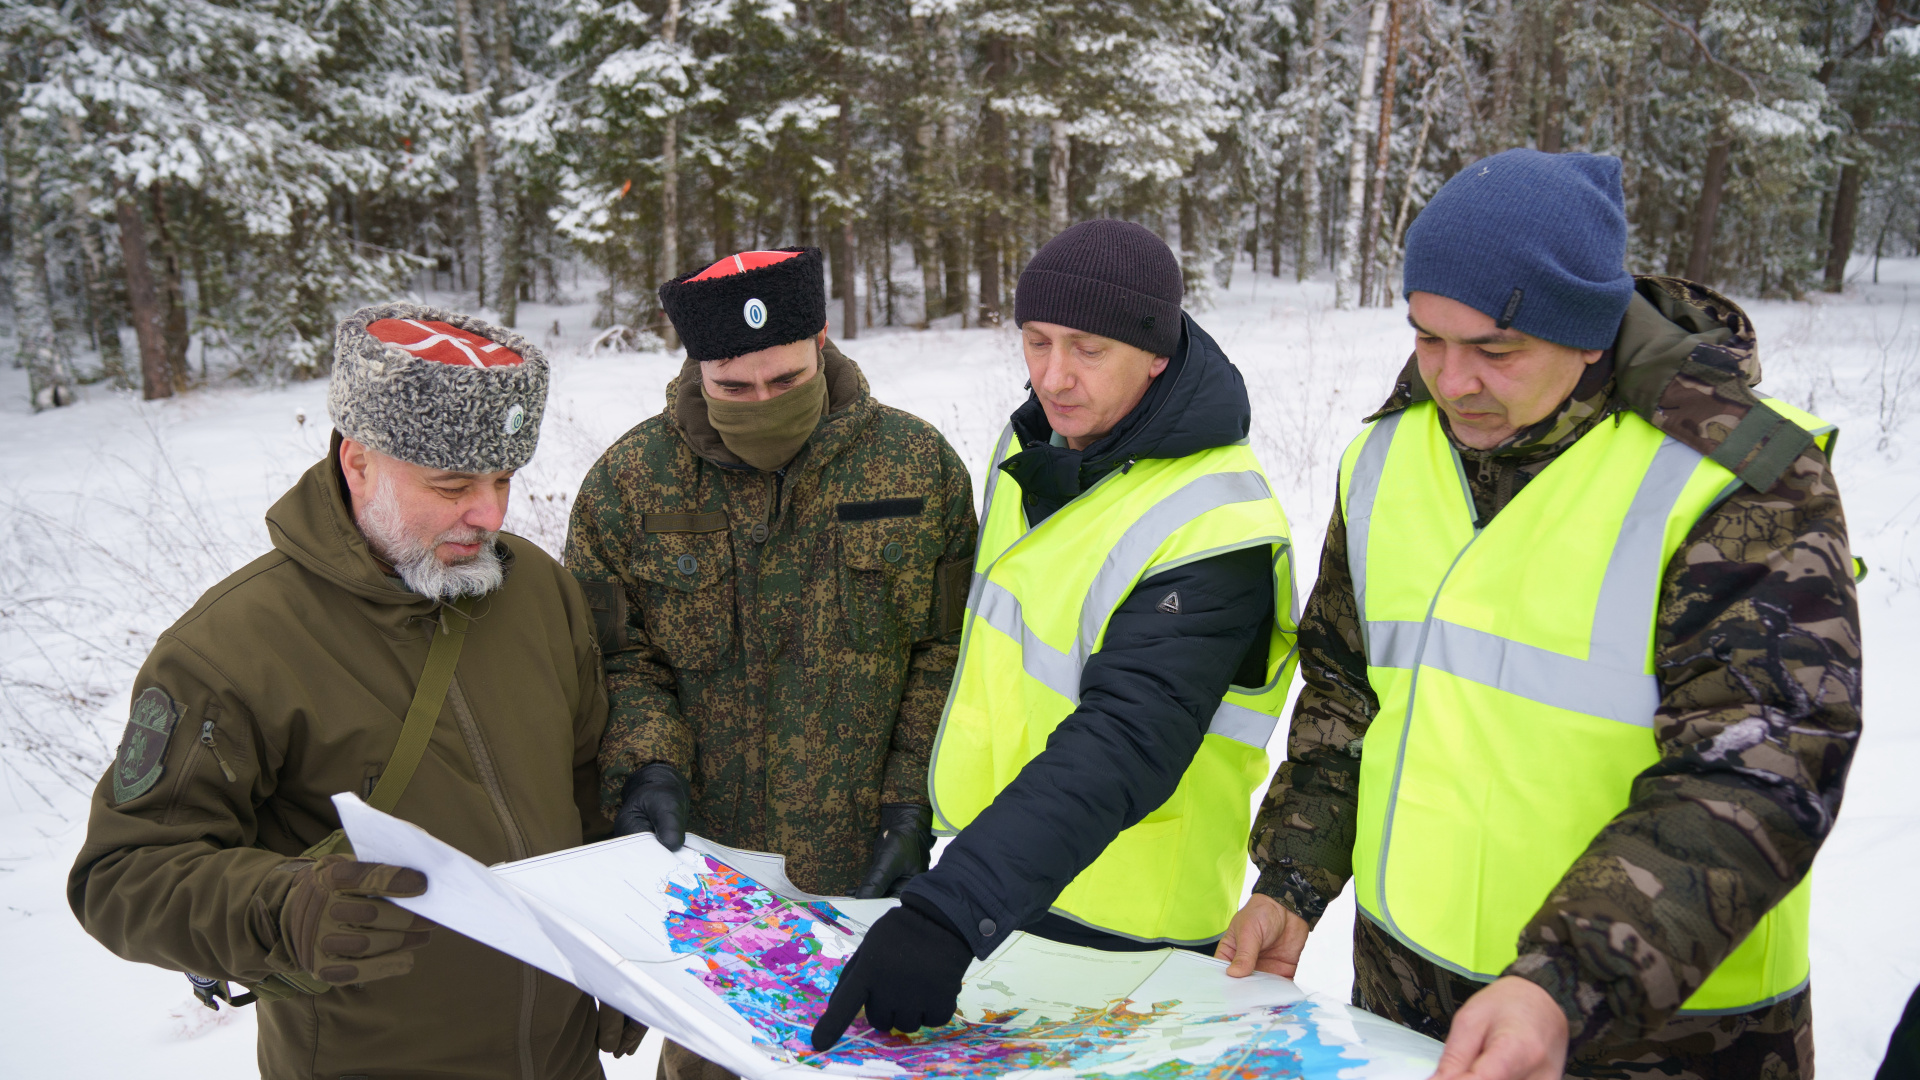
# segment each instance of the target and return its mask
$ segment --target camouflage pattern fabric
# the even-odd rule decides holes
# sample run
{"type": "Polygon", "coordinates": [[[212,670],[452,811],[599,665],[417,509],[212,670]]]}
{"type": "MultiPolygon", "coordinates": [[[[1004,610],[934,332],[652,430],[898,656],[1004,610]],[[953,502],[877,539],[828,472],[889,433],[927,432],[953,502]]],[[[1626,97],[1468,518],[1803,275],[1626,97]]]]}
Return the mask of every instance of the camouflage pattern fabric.
{"type": "MultiPolygon", "coordinates": [[[[1810,1080],[1814,1076],[1810,991],[1802,991],[1769,1007],[1729,1016],[1686,1016],[1674,1018],[1649,1036],[1624,1043],[1589,1042],[1568,1058],[1566,1076],[1596,1080],[1810,1080]]],[[[1458,1007],[1484,985],[1429,963],[1362,915],[1355,922],[1353,948],[1355,975],[1352,1003],[1433,1038],[1445,1040],[1458,1007]]]]}
{"type": "Polygon", "coordinates": [[[957,634],[947,633],[963,603],[976,530],[971,483],[958,456],[930,424],[874,401],[858,368],[829,344],[820,376],[829,380],[828,414],[798,457],[778,474],[754,470],[727,451],[707,421],[693,362],[667,387],[667,408],[623,436],[587,474],[573,508],[565,560],[600,608],[611,716],[600,754],[603,805],[611,811],[632,770],[657,760],[675,765],[692,789],[692,831],[724,844],[784,854],[793,883],[819,894],[842,894],[858,886],[871,857],[882,803],[927,803],[927,763],[957,657],[957,634]]]}
{"type": "MultiPolygon", "coordinates": [[[[1569,1016],[1573,1047],[1583,1060],[1607,1061],[1674,1029],[1676,1010],[1765,913],[1804,877],[1835,816],[1860,727],[1860,635],[1851,557],[1837,488],[1824,454],[1809,447],[1765,493],[1743,486],[1695,526],[1665,573],[1656,630],[1656,667],[1663,695],[1653,722],[1662,760],[1635,780],[1627,808],[1598,835],[1523,931],[1513,973],[1535,980],[1555,996],[1569,1016]]],[[[1458,449],[1483,524],[1591,425],[1628,408],[1694,448],[1710,453],[1752,407],[1759,366],[1751,324],[1725,297],[1677,279],[1642,279],[1616,352],[1603,356],[1555,414],[1488,451],[1458,449]]],[[[1303,687],[1290,728],[1289,749],[1256,819],[1251,848],[1261,874],[1256,888],[1315,923],[1350,877],[1360,756],[1377,701],[1367,681],[1342,513],[1336,504],[1316,584],[1300,623],[1303,687]]],[[[1411,360],[1378,416],[1429,397],[1411,360]]],[[[1757,1011],[1721,1032],[1737,1042],[1780,1027],[1757,1011]]],[[[1409,952],[1404,964],[1433,967],[1409,952]]]]}

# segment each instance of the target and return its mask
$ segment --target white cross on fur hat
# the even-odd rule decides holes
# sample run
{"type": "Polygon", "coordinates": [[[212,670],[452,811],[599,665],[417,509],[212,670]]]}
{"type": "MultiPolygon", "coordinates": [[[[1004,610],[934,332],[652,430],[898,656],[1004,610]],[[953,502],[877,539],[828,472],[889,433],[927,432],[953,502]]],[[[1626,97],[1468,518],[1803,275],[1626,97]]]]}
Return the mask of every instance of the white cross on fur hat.
{"type": "Polygon", "coordinates": [[[458,313],[406,303],[391,303],[362,308],[341,321],[336,332],[335,361],[328,396],[329,413],[341,434],[392,457],[433,468],[480,474],[521,468],[536,449],[549,380],[549,365],[537,347],[513,332],[458,313]]]}

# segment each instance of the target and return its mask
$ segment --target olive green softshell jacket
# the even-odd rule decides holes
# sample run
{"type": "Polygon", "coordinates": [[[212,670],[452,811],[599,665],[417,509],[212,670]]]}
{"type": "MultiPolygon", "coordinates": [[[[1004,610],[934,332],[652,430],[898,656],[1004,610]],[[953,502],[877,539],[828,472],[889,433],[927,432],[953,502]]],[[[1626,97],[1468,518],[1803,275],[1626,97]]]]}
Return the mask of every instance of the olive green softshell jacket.
{"type": "MultiPolygon", "coordinates": [[[[123,958],[214,977],[251,981],[295,969],[277,917],[302,852],[339,826],[329,797],[342,790],[368,795],[396,743],[437,622],[437,606],[385,576],[353,522],[331,457],[312,468],[266,515],[274,548],[213,588],[159,639],[133,686],[136,701],[161,689],[180,716],[166,743],[158,782],[115,806],[114,773],[129,755],[124,748],[94,794],[86,841],[69,877],[69,903],[89,933],[123,958]]],[[[584,820],[596,823],[594,758],[607,708],[590,612],[572,575],[528,540],[501,533],[508,570],[503,588],[481,600],[429,747],[394,812],[487,865],[582,844],[584,820]]],[[[574,987],[444,928],[435,928],[408,975],[260,1005],[259,1064],[264,1077],[598,1077],[593,1001],[574,987]]]]}
{"type": "Polygon", "coordinates": [[[876,401],[858,367],[829,343],[822,355],[829,410],[807,444],[779,474],[756,471],[728,451],[708,419],[694,362],[668,385],[666,408],[617,440],[587,474],[573,508],[565,559],[604,615],[610,718],[601,753],[603,807],[614,808],[627,776],[650,761],[672,762],[691,787],[691,831],[726,844],[782,854],[793,883],[818,894],[848,894],[861,882],[871,860],[881,804],[926,804],[928,759],[952,678],[977,526],[967,469],[932,424],[876,401]]]}

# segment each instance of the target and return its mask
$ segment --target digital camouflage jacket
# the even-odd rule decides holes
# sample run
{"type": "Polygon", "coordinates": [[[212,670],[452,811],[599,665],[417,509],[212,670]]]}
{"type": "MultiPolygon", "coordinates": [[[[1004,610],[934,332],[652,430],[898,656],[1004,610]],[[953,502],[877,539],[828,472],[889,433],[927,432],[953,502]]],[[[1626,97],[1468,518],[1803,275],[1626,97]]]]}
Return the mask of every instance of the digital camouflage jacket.
{"type": "MultiPolygon", "coordinates": [[[[1696,525],[1665,572],[1657,620],[1656,667],[1663,695],[1653,723],[1662,759],[1634,781],[1629,804],[1592,842],[1523,931],[1512,973],[1532,979],[1552,993],[1569,1015],[1575,1055],[1571,1064],[1675,1054],[1657,1048],[1701,1026],[1674,1013],[1764,914],[1804,877],[1833,822],[1860,727],[1860,628],[1851,559],[1837,487],[1824,454],[1809,446],[1762,491],[1744,485],[1696,525]]],[[[1760,369],[1752,324],[1736,305],[1705,288],[1675,279],[1641,278],[1619,338],[1555,414],[1487,452],[1457,446],[1483,524],[1587,429],[1616,411],[1631,410],[1702,453],[1713,453],[1750,409],[1760,369]]],[[[1378,703],[1367,679],[1341,509],[1336,506],[1300,631],[1302,690],[1291,725],[1289,750],[1256,820],[1251,849],[1261,873],[1256,888],[1314,922],[1350,878],[1361,745],[1378,703]]],[[[1400,944],[1363,926],[1356,935],[1357,997],[1390,991],[1417,1015],[1393,1017],[1440,1035],[1470,989],[1400,944]]],[[[1805,1028],[1805,993],[1777,1006],[1712,1025],[1722,1035],[1805,1028]]],[[[1378,415],[1431,397],[1411,360],[1378,415]]]]}
{"type": "Polygon", "coordinates": [[[611,715],[600,755],[603,806],[613,808],[631,771],[657,760],[675,765],[692,789],[692,831],[724,844],[784,854],[792,881],[813,893],[843,894],[856,887],[869,866],[881,804],[926,803],[928,759],[953,672],[976,529],[970,478],[958,456],[931,424],[874,400],[858,368],[829,343],[822,356],[829,411],[796,459],[778,473],[759,472],[728,451],[709,422],[693,361],[667,386],[667,408],[621,437],[587,474],[572,512],[565,562],[583,583],[601,621],[611,715]]]}

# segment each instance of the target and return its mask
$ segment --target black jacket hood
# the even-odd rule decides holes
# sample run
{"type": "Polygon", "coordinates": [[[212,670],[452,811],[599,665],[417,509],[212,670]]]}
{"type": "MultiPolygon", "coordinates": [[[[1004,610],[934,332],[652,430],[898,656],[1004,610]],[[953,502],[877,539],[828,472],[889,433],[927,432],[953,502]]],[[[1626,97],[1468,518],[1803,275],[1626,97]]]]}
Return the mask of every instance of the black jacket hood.
{"type": "Polygon", "coordinates": [[[1082,451],[1051,445],[1053,431],[1037,396],[1033,394],[1012,414],[1011,425],[1021,450],[999,466],[1020,484],[1029,524],[1034,526],[1116,469],[1131,461],[1149,458],[1175,458],[1246,440],[1252,414],[1242,375],[1210,336],[1183,312],[1181,343],[1139,404],[1108,435],[1082,451]]]}

